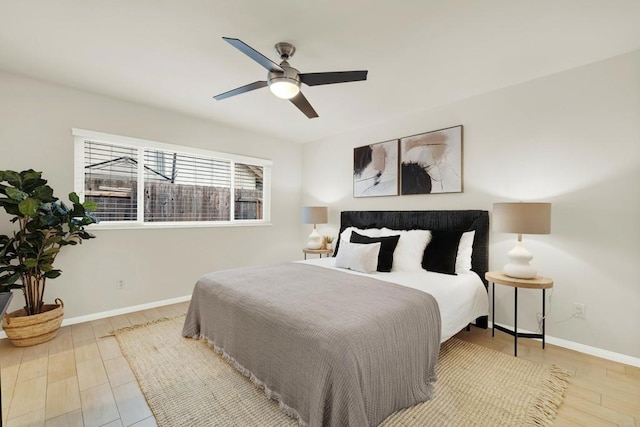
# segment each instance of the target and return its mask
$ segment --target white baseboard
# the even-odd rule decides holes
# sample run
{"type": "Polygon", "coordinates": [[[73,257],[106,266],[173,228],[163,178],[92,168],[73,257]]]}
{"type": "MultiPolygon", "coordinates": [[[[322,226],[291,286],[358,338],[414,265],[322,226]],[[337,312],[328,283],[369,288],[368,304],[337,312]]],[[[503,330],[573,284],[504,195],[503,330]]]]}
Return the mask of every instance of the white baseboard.
{"type": "MultiPolygon", "coordinates": [[[[191,295],[184,296],[148,303],[117,309],[106,311],[70,318],[65,318],[62,323],[62,326],[71,325],[106,318],[143,310],[174,304],[191,300],[191,295]]],[[[7,338],[5,331],[0,331],[0,339],[7,338]]]]}
{"type": "MultiPolygon", "coordinates": [[[[637,367],[640,367],[640,358],[635,357],[598,348],[547,335],[545,337],[545,342],[551,344],[586,354],[617,362],[637,367]]],[[[525,330],[518,328],[518,333],[534,333],[531,331],[525,330]]],[[[513,330],[513,326],[496,323],[496,325],[500,325],[513,330]]],[[[488,323],[488,328],[492,327],[491,320],[488,323]]]]}
{"type": "Polygon", "coordinates": [[[609,360],[633,366],[640,367],[640,358],[636,358],[631,356],[602,349],[558,338],[550,336],[546,336],[546,342],[562,347],[598,357],[609,360]]]}
{"type": "MultiPolygon", "coordinates": [[[[594,347],[547,335],[545,338],[547,343],[605,359],[637,367],[640,367],[640,358],[630,356],[594,347]]],[[[117,309],[64,319],[62,323],[63,326],[86,322],[153,308],[174,304],[191,300],[191,294],[185,296],[153,302],[117,309]]],[[[6,338],[4,331],[0,331],[0,339],[6,338]]],[[[519,332],[527,333],[531,333],[532,331],[519,329],[519,332]]],[[[512,329],[511,325],[499,325],[512,329]]],[[[490,320],[487,327],[492,328],[490,320]]]]}

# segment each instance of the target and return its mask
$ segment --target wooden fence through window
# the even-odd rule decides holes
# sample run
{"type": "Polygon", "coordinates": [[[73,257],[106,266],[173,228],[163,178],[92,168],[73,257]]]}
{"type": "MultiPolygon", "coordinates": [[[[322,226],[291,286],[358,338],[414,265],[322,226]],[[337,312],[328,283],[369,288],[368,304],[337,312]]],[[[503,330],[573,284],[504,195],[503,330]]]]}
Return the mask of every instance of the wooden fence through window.
{"type": "MultiPolygon", "coordinates": [[[[230,199],[230,189],[218,187],[174,184],[167,182],[145,182],[145,222],[176,221],[228,221],[230,217],[229,207],[230,199]]],[[[99,205],[95,215],[102,221],[131,221],[136,220],[137,204],[137,186],[135,181],[111,179],[94,178],[87,182],[85,197],[99,205]]],[[[262,190],[235,189],[234,211],[236,219],[262,219],[262,190]]]]}

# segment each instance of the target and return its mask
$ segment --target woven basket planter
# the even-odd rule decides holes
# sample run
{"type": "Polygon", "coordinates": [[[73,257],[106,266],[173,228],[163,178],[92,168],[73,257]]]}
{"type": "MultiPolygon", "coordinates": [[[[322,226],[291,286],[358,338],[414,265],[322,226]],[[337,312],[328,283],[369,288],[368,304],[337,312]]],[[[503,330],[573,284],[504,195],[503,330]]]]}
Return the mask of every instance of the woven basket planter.
{"type": "Polygon", "coordinates": [[[59,299],[55,299],[56,304],[44,304],[41,314],[27,316],[26,311],[22,309],[6,314],[2,320],[2,327],[10,341],[14,346],[21,347],[31,346],[43,343],[52,339],[56,336],[63,320],[63,302],[59,299]]]}

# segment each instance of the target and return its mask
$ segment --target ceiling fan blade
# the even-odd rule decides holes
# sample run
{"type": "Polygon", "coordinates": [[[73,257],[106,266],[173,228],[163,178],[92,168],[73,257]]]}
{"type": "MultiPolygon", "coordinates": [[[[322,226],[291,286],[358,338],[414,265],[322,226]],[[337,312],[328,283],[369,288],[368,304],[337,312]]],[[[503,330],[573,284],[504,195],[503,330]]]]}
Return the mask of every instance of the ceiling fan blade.
{"type": "Polygon", "coordinates": [[[219,100],[225,99],[230,97],[244,93],[264,87],[268,85],[267,81],[257,81],[250,84],[228,91],[218,95],[214,96],[214,99],[219,100]]]}
{"type": "Polygon", "coordinates": [[[361,71],[328,72],[312,73],[300,73],[299,77],[302,82],[310,86],[330,84],[349,82],[360,81],[366,80],[368,71],[366,69],[361,71]]]}
{"type": "Polygon", "coordinates": [[[310,119],[314,118],[319,117],[304,95],[300,92],[296,96],[290,99],[291,102],[310,119]]]}
{"type": "Polygon", "coordinates": [[[271,72],[279,72],[284,73],[284,69],[274,62],[259,52],[249,46],[245,43],[238,39],[225,37],[222,37],[224,40],[245,54],[271,72]]]}

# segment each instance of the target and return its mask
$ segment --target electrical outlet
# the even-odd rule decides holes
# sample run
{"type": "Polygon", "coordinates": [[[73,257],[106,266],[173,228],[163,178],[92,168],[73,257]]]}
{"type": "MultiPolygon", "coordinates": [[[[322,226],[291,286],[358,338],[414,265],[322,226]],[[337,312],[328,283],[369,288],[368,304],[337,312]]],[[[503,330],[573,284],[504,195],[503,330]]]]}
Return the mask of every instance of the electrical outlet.
{"type": "Polygon", "coordinates": [[[575,318],[584,318],[585,316],[585,305],[581,303],[574,303],[574,314],[575,318]]]}
{"type": "Polygon", "coordinates": [[[123,289],[125,287],[125,283],[123,279],[118,279],[116,283],[116,288],[119,289],[123,289]]]}

